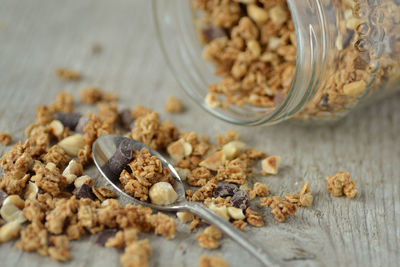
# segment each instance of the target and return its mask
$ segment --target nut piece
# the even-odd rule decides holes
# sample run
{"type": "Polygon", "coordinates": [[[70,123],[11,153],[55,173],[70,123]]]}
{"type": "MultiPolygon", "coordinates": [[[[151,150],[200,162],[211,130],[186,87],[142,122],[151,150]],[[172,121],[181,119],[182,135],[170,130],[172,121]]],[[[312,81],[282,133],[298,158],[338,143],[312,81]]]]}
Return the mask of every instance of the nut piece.
{"type": "Polygon", "coordinates": [[[152,203],[158,205],[168,205],[173,203],[177,200],[178,196],[177,194],[170,183],[166,182],[158,182],[151,187],[149,191],[149,196],[152,203]]]}
{"type": "Polygon", "coordinates": [[[270,37],[268,41],[268,47],[273,50],[275,50],[280,46],[281,42],[282,41],[278,38],[274,37],[270,37]]]}
{"type": "Polygon", "coordinates": [[[26,219],[22,214],[22,209],[24,208],[25,204],[24,200],[23,200],[17,195],[9,195],[4,201],[2,206],[0,210],[0,214],[3,219],[8,222],[16,221],[17,222],[22,223],[26,221],[26,219]]]}
{"type": "Polygon", "coordinates": [[[311,194],[309,186],[310,182],[308,181],[307,181],[302,188],[300,192],[299,203],[300,206],[307,206],[311,205],[313,201],[313,197],[311,194]]]}
{"type": "Polygon", "coordinates": [[[6,242],[15,238],[18,237],[21,224],[20,222],[16,221],[11,221],[13,222],[9,222],[1,227],[0,230],[0,243],[5,242],[6,242]]]}
{"type": "Polygon", "coordinates": [[[245,143],[238,141],[231,141],[223,146],[222,150],[227,160],[231,160],[237,157],[243,150],[246,145],[245,144],[245,143]]]}
{"type": "Polygon", "coordinates": [[[258,24],[260,24],[264,23],[269,19],[269,15],[267,11],[263,8],[258,6],[255,4],[251,4],[247,5],[247,10],[249,17],[253,20],[258,24]]]}
{"type": "Polygon", "coordinates": [[[274,23],[277,28],[278,28],[284,23],[288,20],[288,15],[286,11],[284,10],[282,6],[278,5],[277,5],[269,10],[269,14],[273,23],[274,23]]]}
{"type": "Polygon", "coordinates": [[[174,142],[168,146],[167,151],[173,160],[177,161],[181,160],[185,157],[190,155],[192,152],[192,148],[191,144],[187,142],[183,139],[182,138],[175,142],[174,142]]]}
{"type": "Polygon", "coordinates": [[[221,106],[221,102],[219,101],[218,96],[214,93],[209,92],[206,96],[205,98],[205,102],[206,106],[207,106],[212,109],[215,109],[221,106]]]}
{"type": "Polygon", "coordinates": [[[275,175],[278,173],[278,169],[280,162],[280,157],[278,156],[270,156],[261,161],[261,163],[262,171],[266,174],[271,174],[275,175]]]}
{"type": "Polygon", "coordinates": [[[211,170],[215,171],[219,170],[217,169],[224,164],[226,160],[225,154],[222,150],[220,151],[215,152],[209,156],[204,160],[199,163],[199,166],[204,167],[211,170]]]}
{"type": "Polygon", "coordinates": [[[186,169],[175,167],[176,170],[178,174],[182,181],[185,181],[190,174],[191,172],[190,170],[185,168],[186,169]]]}
{"type": "Polygon", "coordinates": [[[252,57],[256,58],[260,57],[261,53],[261,47],[258,41],[254,40],[250,40],[247,44],[247,47],[248,49],[251,53],[252,57]]]}
{"type": "Polygon", "coordinates": [[[210,209],[222,217],[223,219],[228,220],[229,220],[229,217],[226,206],[217,207],[213,202],[209,207],[210,209]]]}
{"type": "Polygon", "coordinates": [[[64,149],[64,150],[69,156],[74,157],[78,155],[79,150],[80,150],[84,147],[85,143],[83,139],[83,136],[79,134],[74,134],[76,135],[69,136],[61,140],[58,144],[60,147],[64,149]]]}
{"type": "Polygon", "coordinates": [[[50,132],[54,137],[60,138],[64,132],[64,127],[60,120],[54,120],[49,124],[50,132]]]}
{"type": "Polygon", "coordinates": [[[243,213],[242,209],[233,207],[228,207],[227,210],[229,217],[233,219],[245,219],[245,215],[243,213]]]}
{"type": "Polygon", "coordinates": [[[26,187],[25,189],[24,198],[25,200],[32,199],[36,199],[37,193],[38,195],[39,190],[38,186],[35,184],[37,183],[29,182],[26,187]]]}
{"type": "Polygon", "coordinates": [[[86,175],[84,175],[79,177],[74,181],[74,185],[76,188],[80,188],[83,184],[87,184],[91,186],[93,185],[93,179],[86,175]]]}
{"type": "Polygon", "coordinates": [[[193,214],[189,212],[184,211],[182,212],[177,212],[176,214],[179,220],[183,223],[187,223],[194,220],[194,214],[193,214]]]}
{"type": "Polygon", "coordinates": [[[343,93],[346,95],[351,96],[355,96],[366,89],[366,82],[362,80],[354,82],[344,85],[343,88],[343,93]]]}
{"type": "Polygon", "coordinates": [[[72,159],[64,170],[62,174],[66,179],[68,184],[72,184],[77,178],[83,174],[83,168],[82,164],[78,163],[76,160],[72,159]]]}

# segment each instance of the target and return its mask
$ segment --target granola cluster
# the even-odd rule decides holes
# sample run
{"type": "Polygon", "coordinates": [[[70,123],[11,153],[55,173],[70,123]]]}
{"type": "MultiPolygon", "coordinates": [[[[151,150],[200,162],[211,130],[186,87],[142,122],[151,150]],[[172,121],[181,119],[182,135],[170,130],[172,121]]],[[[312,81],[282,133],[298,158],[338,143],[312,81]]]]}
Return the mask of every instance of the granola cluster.
{"type": "Polygon", "coordinates": [[[313,197],[310,190],[309,185],[310,183],[307,181],[301,189],[299,194],[285,194],[285,199],[290,202],[304,207],[311,205],[313,200],[313,197]]]}
{"type": "Polygon", "coordinates": [[[346,172],[340,171],[333,176],[328,176],[327,179],[327,188],[332,195],[336,197],[339,197],[345,194],[347,198],[354,198],[358,191],[355,187],[355,181],[350,179],[350,175],[349,172],[346,172]]]}
{"type": "Polygon", "coordinates": [[[197,234],[197,237],[199,245],[204,248],[209,249],[215,249],[219,247],[220,245],[218,241],[222,236],[222,234],[220,230],[214,226],[211,225],[205,229],[203,233],[201,233],[197,234]]]}
{"type": "Polygon", "coordinates": [[[183,111],[184,107],[181,101],[172,95],[167,99],[167,101],[164,108],[165,108],[165,111],[171,113],[180,113],[183,111]]]}
{"type": "Polygon", "coordinates": [[[267,205],[270,209],[271,207],[271,212],[274,216],[276,220],[280,222],[284,222],[288,216],[293,215],[296,213],[297,209],[297,205],[293,204],[290,202],[278,196],[274,196],[272,197],[267,197],[263,199],[261,199],[261,203],[259,203],[263,206],[267,205]]]}
{"type": "Polygon", "coordinates": [[[9,134],[5,132],[0,132],[0,143],[1,143],[5,146],[9,146],[7,145],[11,144],[12,138],[13,137],[9,134]]]}

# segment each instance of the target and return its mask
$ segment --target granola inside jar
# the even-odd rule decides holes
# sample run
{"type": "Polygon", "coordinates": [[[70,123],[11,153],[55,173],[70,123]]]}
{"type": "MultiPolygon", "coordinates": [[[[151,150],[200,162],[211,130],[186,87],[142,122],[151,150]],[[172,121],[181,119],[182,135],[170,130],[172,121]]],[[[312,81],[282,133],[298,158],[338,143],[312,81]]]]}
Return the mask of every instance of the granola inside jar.
{"type": "Polygon", "coordinates": [[[399,89],[400,75],[400,3],[395,0],[344,0],[340,1],[264,0],[209,0],[165,1],[153,0],[153,10],[160,41],[165,55],[171,68],[185,90],[208,111],[220,118],[232,123],[245,125],[272,124],[291,118],[306,121],[331,121],[344,116],[357,106],[377,99],[399,89]]]}

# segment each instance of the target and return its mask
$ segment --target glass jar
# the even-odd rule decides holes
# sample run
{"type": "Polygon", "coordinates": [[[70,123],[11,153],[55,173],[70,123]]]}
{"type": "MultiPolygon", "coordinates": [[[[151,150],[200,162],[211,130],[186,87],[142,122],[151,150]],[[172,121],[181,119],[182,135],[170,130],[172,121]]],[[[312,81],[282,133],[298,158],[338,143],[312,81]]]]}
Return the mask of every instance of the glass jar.
{"type": "MultiPolygon", "coordinates": [[[[284,96],[271,98],[273,105],[254,105],[247,103],[239,105],[227,105],[222,108],[213,108],[205,103],[209,84],[216,83],[222,78],[215,75],[215,66],[202,57],[204,44],[199,37],[199,25],[195,25],[201,20],[202,13],[193,9],[191,0],[153,0],[153,13],[160,44],[169,66],[181,85],[190,96],[206,110],[217,117],[234,124],[246,125],[273,124],[289,119],[318,122],[331,121],[343,117],[356,107],[387,95],[400,89],[400,0],[286,0],[292,18],[296,40],[296,61],[293,79],[284,96]]],[[[242,12],[246,12],[247,6],[243,2],[257,2],[238,0],[242,12]]],[[[243,50],[249,49],[246,45],[243,50]]]]}

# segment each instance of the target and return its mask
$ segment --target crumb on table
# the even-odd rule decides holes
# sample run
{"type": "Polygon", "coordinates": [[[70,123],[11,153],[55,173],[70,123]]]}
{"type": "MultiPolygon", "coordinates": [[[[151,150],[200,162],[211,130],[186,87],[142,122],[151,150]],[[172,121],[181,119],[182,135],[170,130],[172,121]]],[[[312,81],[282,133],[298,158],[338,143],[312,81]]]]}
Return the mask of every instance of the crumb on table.
{"type": "Polygon", "coordinates": [[[0,141],[3,145],[8,146],[10,143],[11,145],[12,140],[12,136],[8,133],[4,132],[0,132],[0,141]]]}
{"type": "Polygon", "coordinates": [[[81,78],[81,74],[79,71],[71,69],[65,68],[57,68],[56,67],[55,72],[59,78],[60,77],[61,79],[73,81],[71,80],[78,80],[81,78]]]}
{"type": "Polygon", "coordinates": [[[171,95],[167,100],[167,101],[164,108],[165,108],[165,111],[171,113],[180,113],[183,111],[184,107],[182,101],[176,98],[175,96],[171,95]]]}

